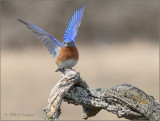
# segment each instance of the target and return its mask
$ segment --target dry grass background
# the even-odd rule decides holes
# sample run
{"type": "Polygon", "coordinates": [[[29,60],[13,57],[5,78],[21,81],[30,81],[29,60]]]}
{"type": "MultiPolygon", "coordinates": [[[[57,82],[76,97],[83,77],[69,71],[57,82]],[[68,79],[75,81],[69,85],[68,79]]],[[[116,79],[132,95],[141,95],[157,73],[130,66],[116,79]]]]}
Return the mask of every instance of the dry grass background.
{"type": "MultiPolygon", "coordinates": [[[[44,114],[42,110],[46,105],[48,96],[51,89],[56,83],[60,78],[60,73],[55,73],[56,66],[53,59],[43,47],[43,49],[34,49],[32,48],[21,51],[8,51],[2,50],[2,110],[2,119],[43,119],[44,114]],[[32,113],[35,115],[33,117],[17,116],[5,116],[4,113],[32,113]]],[[[158,100],[159,96],[159,59],[158,51],[159,49],[157,45],[149,44],[144,44],[131,43],[133,44],[121,45],[114,45],[110,46],[106,45],[101,45],[89,47],[78,46],[80,53],[80,59],[75,69],[80,72],[82,77],[87,81],[91,88],[96,88],[116,85],[126,83],[133,85],[141,89],[147,93],[147,94],[152,95],[158,100]]],[[[81,106],[74,106],[70,104],[63,103],[62,108],[62,114],[60,119],[68,119],[72,120],[77,119],[81,119],[80,115],[82,112],[81,106]]],[[[118,118],[112,114],[105,111],[101,111],[96,117],[90,119],[112,120],[118,118]]]]}
{"type": "MultiPolygon", "coordinates": [[[[159,98],[159,48],[158,44],[159,38],[159,2],[155,0],[141,0],[137,1],[131,0],[90,0],[85,1],[86,5],[85,11],[76,42],[80,53],[80,59],[78,63],[74,68],[81,73],[81,75],[87,82],[91,88],[97,88],[122,84],[127,83],[137,87],[141,89],[148,94],[154,96],[157,101],[159,98]]],[[[47,51],[36,37],[23,25],[17,22],[17,18],[23,19],[43,28],[58,40],[62,40],[63,34],[70,16],[77,5],[84,2],[80,0],[56,0],[52,1],[48,0],[44,1],[38,0],[25,0],[21,1],[17,0],[2,0],[1,7],[2,12],[1,25],[1,99],[1,118],[4,120],[43,120],[44,113],[43,109],[47,104],[47,99],[52,88],[61,77],[61,74],[54,72],[57,68],[53,58],[49,55],[47,51]],[[18,116],[10,116],[10,113],[16,113],[18,116]],[[34,114],[34,116],[19,116],[23,114],[28,115],[34,114]]],[[[62,113],[60,119],[67,120],[81,120],[82,106],[76,106],[62,102],[62,113]]],[[[92,120],[121,120],[112,114],[102,110],[96,117],[90,118],[92,120]]]]}

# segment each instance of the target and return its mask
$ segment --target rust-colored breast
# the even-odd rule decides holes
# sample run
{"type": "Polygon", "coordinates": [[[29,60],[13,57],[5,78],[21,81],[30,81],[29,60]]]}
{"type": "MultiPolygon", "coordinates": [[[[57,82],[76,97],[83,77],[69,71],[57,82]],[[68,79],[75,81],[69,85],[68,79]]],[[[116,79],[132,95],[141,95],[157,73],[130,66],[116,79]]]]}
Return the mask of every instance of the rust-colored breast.
{"type": "Polygon", "coordinates": [[[76,47],[68,47],[70,46],[64,47],[62,46],[58,56],[56,58],[56,64],[59,66],[60,63],[65,61],[69,59],[74,59],[78,61],[79,57],[79,55],[78,51],[76,47]]]}

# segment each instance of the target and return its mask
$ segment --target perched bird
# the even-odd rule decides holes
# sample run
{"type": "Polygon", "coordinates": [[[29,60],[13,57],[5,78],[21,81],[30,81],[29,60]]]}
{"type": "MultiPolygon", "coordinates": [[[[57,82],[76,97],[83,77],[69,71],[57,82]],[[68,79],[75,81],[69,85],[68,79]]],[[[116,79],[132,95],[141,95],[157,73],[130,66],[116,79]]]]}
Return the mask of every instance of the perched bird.
{"type": "Polygon", "coordinates": [[[85,6],[84,4],[76,8],[72,16],[71,17],[64,35],[63,41],[64,42],[60,43],[53,37],[51,35],[40,28],[28,22],[26,22],[22,20],[19,19],[17,20],[23,23],[37,36],[48,50],[53,57],[56,58],[56,63],[58,67],[59,68],[55,71],[57,72],[59,71],[64,72],[65,69],[72,69],[72,67],[76,65],[78,61],[79,57],[78,49],[77,48],[75,42],[77,35],[79,26],[80,26],[85,6]]]}

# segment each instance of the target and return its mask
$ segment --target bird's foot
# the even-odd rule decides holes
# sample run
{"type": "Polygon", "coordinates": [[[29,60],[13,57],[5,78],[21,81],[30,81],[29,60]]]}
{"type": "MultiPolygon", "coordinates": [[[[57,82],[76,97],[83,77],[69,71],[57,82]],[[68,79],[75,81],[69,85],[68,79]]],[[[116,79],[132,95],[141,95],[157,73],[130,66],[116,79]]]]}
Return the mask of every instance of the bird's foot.
{"type": "Polygon", "coordinates": [[[58,72],[59,71],[63,73],[64,75],[65,73],[65,69],[63,68],[59,68],[54,72],[58,72]]]}
{"type": "MultiPolygon", "coordinates": [[[[65,74],[66,71],[64,67],[63,68],[59,68],[54,72],[58,72],[59,71],[63,74],[65,74]]],[[[75,69],[69,68],[71,70],[75,71],[75,69]]],[[[69,71],[69,70],[68,69],[68,71],[69,71]]]]}
{"type": "Polygon", "coordinates": [[[75,69],[70,68],[71,70],[75,71],[75,69]]]}

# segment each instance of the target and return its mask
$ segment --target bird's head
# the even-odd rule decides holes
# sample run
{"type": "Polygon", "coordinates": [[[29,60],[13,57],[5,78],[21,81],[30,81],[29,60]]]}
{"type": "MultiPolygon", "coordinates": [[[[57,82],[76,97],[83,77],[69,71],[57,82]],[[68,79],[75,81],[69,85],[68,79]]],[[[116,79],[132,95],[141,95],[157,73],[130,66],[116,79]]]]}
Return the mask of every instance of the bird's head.
{"type": "Polygon", "coordinates": [[[73,41],[63,41],[63,44],[61,44],[65,47],[69,46],[70,47],[74,47],[75,46],[75,42],[73,41]]]}

